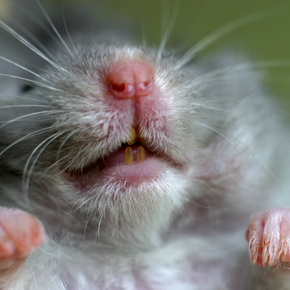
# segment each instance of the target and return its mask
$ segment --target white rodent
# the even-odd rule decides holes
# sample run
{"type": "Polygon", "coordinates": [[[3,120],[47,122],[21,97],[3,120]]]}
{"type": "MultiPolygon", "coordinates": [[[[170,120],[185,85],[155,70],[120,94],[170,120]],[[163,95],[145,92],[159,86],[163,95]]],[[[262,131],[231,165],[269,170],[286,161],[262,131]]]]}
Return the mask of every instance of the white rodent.
{"type": "Polygon", "coordinates": [[[107,26],[106,16],[92,24],[85,7],[72,5],[64,26],[62,13],[54,13],[32,1],[26,1],[12,12],[9,20],[0,23],[1,64],[0,83],[0,289],[11,290],[122,290],[220,290],[289,289],[290,229],[290,199],[287,195],[289,184],[289,132],[270,94],[247,59],[227,50],[206,59],[194,59],[194,52],[182,53],[176,50],[156,49],[142,46],[131,37],[126,28],[107,26]],[[53,24],[43,25],[51,20],[53,24]]]}

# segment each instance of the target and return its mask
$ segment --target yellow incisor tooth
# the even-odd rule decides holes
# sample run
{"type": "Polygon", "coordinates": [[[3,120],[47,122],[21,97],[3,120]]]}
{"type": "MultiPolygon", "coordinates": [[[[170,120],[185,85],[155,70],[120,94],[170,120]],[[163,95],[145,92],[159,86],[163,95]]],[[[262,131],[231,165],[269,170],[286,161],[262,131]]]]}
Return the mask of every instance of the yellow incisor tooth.
{"type": "Polygon", "coordinates": [[[127,143],[130,145],[134,144],[136,141],[137,135],[136,131],[134,127],[133,126],[130,130],[130,132],[127,138],[127,143]]]}
{"type": "Polygon", "coordinates": [[[142,133],[138,130],[137,133],[137,140],[140,142],[144,142],[145,140],[145,139],[142,133]]]}
{"type": "Polygon", "coordinates": [[[124,162],[127,166],[128,165],[134,162],[133,155],[131,147],[128,146],[125,150],[124,155],[124,162]]]}
{"type": "Polygon", "coordinates": [[[137,149],[137,162],[143,161],[146,160],[146,155],[145,150],[143,146],[139,146],[137,149]]]}

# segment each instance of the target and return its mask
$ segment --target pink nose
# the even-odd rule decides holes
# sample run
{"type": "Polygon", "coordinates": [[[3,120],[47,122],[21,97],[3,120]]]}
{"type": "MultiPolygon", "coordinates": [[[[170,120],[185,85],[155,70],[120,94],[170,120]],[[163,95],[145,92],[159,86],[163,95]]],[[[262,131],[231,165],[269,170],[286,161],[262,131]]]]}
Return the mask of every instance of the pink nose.
{"type": "Polygon", "coordinates": [[[108,94],[112,94],[116,99],[123,99],[130,98],[149,96],[153,89],[154,77],[154,72],[152,68],[145,62],[128,59],[118,62],[111,67],[110,67],[107,80],[108,80],[108,94]]]}

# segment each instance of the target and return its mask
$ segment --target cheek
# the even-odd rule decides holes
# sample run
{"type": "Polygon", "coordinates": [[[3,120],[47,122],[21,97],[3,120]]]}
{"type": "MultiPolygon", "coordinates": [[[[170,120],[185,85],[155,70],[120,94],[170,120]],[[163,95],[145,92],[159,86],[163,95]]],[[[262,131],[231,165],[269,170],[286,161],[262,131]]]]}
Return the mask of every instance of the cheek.
{"type": "Polygon", "coordinates": [[[193,167],[192,172],[194,179],[200,182],[214,190],[214,188],[219,189],[236,188],[236,189],[240,188],[246,177],[245,165],[234,150],[217,146],[212,146],[212,148],[208,148],[203,150],[192,162],[193,167]]]}

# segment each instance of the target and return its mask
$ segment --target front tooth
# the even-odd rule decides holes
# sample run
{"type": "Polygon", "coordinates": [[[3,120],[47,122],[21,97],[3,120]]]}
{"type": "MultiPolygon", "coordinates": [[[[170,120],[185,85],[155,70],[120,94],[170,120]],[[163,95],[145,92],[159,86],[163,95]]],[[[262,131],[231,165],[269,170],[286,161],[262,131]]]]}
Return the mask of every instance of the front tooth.
{"type": "Polygon", "coordinates": [[[133,126],[130,130],[130,132],[127,139],[127,143],[130,145],[134,144],[136,141],[137,135],[136,131],[134,127],[133,126]]]}
{"type": "Polygon", "coordinates": [[[133,155],[131,147],[128,146],[125,150],[124,155],[124,162],[127,166],[128,165],[134,162],[133,155]]]}
{"type": "Polygon", "coordinates": [[[143,146],[139,146],[137,149],[137,162],[143,161],[146,160],[146,155],[145,150],[143,146]]]}
{"type": "Polygon", "coordinates": [[[140,142],[144,142],[145,140],[145,139],[142,133],[138,130],[137,133],[137,140],[140,142]]]}

